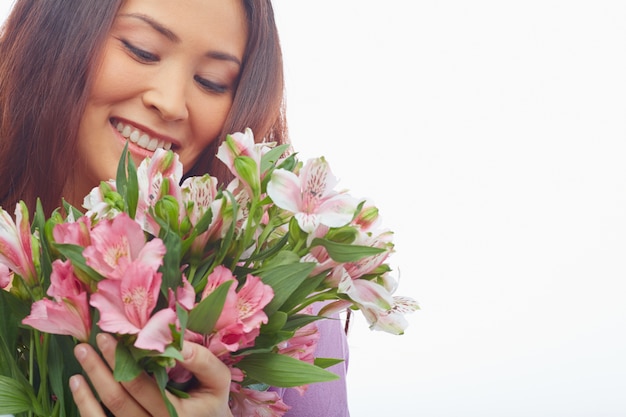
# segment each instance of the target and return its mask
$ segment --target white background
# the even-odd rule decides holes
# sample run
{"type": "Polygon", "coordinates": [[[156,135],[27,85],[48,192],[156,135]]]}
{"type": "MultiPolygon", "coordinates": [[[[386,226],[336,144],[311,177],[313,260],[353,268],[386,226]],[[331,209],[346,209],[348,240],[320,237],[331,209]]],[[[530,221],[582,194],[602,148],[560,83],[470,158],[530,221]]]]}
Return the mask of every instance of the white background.
{"type": "MultiPolygon", "coordinates": [[[[415,297],[423,309],[409,316],[410,325],[403,337],[368,331],[363,320],[357,320],[350,335],[350,404],[353,417],[403,416],[444,417],[611,417],[626,415],[626,1],[593,0],[457,1],[449,0],[273,0],[285,56],[289,118],[293,143],[303,158],[324,155],[341,181],[355,196],[372,198],[381,210],[384,225],[396,232],[396,253],[391,261],[402,277],[398,294],[415,297]]],[[[9,2],[1,0],[6,15],[9,2]]]]}

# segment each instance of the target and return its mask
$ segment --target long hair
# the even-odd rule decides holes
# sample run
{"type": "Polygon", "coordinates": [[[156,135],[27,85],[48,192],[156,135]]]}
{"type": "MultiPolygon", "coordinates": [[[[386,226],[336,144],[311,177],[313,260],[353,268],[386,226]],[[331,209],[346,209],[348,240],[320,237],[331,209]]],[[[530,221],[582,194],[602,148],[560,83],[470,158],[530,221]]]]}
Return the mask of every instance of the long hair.
{"type": "Polygon", "coordinates": [[[36,197],[40,197],[44,207],[50,209],[59,204],[63,188],[76,160],[76,143],[78,127],[85,107],[90,77],[97,62],[98,56],[121,0],[101,0],[96,2],[76,0],[18,0],[4,26],[0,43],[0,203],[6,210],[22,199],[32,208],[36,197]]]}
{"type": "MultiPolygon", "coordinates": [[[[10,210],[21,199],[31,208],[39,197],[46,213],[60,204],[63,190],[68,178],[73,174],[77,158],[78,129],[86,104],[92,80],[104,43],[123,0],[18,0],[4,25],[0,38],[0,206],[10,210]]],[[[197,175],[209,172],[223,183],[231,178],[228,171],[215,161],[214,155],[225,134],[251,128],[258,140],[265,139],[281,143],[287,142],[283,95],[284,89],[282,56],[270,0],[243,0],[247,16],[249,36],[238,85],[232,106],[221,135],[203,153],[187,175],[197,175]]]]}
{"type": "Polygon", "coordinates": [[[208,172],[224,183],[231,178],[231,174],[225,166],[220,163],[214,163],[217,149],[227,134],[242,131],[246,128],[252,128],[256,141],[265,140],[280,144],[289,142],[285,113],[283,60],[278,33],[270,0],[244,0],[248,23],[248,39],[239,81],[232,106],[219,139],[210,144],[187,175],[201,175],[208,172]]]}

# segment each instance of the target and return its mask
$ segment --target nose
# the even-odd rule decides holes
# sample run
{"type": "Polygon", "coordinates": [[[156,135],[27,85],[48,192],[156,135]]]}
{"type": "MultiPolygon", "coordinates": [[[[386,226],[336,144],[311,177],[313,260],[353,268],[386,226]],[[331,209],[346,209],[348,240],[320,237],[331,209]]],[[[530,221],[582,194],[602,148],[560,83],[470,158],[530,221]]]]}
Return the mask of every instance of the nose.
{"type": "Polygon", "coordinates": [[[189,117],[187,98],[187,90],[188,86],[184,76],[180,70],[174,67],[169,68],[165,67],[155,73],[151,74],[151,79],[149,83],[149,87],[145,90],[142,99],[145,106],[157,112],[164,121],[180,121],[185,120],[189,117]]]}

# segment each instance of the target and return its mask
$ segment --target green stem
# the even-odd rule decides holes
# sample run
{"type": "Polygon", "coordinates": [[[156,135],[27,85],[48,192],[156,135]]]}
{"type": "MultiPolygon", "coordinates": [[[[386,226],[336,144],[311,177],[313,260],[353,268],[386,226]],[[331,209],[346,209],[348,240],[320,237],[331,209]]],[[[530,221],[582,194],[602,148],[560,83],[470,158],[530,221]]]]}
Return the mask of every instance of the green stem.
{"type": "Polygon", "coordinates": [[[40,392],[42,392],[42,403],[48,412],[50,404],[49,402],[51,397],[48,382],[48,362],[50,339],[50,334],[43,334],[43,342],[41,348],[40,368],[41,388],[40,392]]]}
{"type": "Polygon", "coordinates": [[[234,256],[231,268],[232,271],[236,265],[240,260],[241,256],[245,249],[249,247],[253,239],[254,233],[259,223],[257,220],[257,214],[259,203],[256,198],[252,202],[249,210],[248,217],[248,221],[245,230],[235,257],[234,256]]]}
{"type": "MultiPolygon", "coordinates": [[[[29,367],[28,378],[30,386],[34,387],[34,348],[35,350],[34,342],[35,334],[34,336],[35,331],[34,330],[30,332],[29,349],[29,367]]],[[[29,410],[28,416],[33,417],[33,412],[29,410]]]]}
{"type": "Polygon", "coordinates": [[[195,276],[197,269],[197,265],[195,262],[191,262],[190,267],[188,273],[187,279],[193,286],[194,282],[195,276]]]}
{"type": "Polygon", "coordinates": [[[288,315],[290,316],[297,313],[306,307],[316,302],[329,300],[337,298],[337,289],[330,289],[319,293],[306,299],[300,304],[289,312],[288,315]]]}

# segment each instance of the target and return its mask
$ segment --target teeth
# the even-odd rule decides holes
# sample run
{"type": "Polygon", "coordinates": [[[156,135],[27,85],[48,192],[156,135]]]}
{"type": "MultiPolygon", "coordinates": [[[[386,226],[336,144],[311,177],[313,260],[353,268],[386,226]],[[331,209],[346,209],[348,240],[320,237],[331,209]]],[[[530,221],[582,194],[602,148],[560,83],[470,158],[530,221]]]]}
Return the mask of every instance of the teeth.
{"type": "Polygon", "coordinates": [[[123,124],[122,122],[118,122],[115,127],[121,135],[137,145],[150,151],[154,151],[158,148],[162,148],[168,150],[172,148],[172,143],[161,139],[152,138],[147,134],[143,132],[128,125],[123,124]]]}
{"type": "Polygon", "coordinates": [[[147,149],[152,151],[156,150],[158,142],[158,140],[153,138],[152,138],[148,144],[147,147],[147,149]]]}
{"type": "Polygon", "coordinates": [[[139,146],[147,149],[150,141],[150,139],[148,135],[145,134],[140,137],[138,142],[137,143],[139,146]]]}

